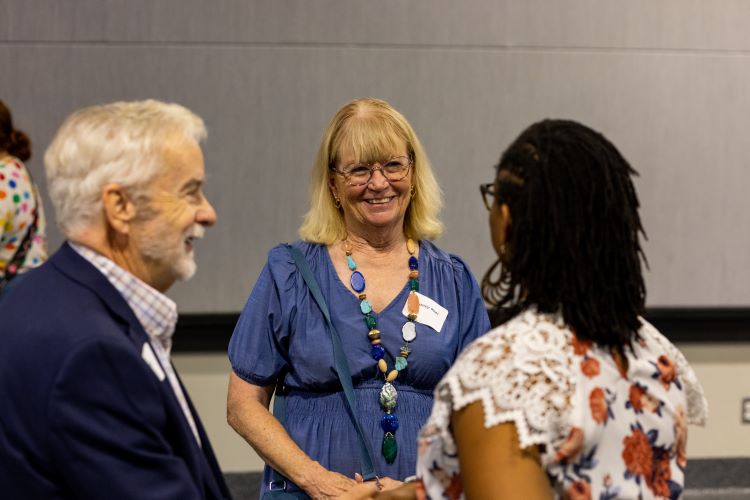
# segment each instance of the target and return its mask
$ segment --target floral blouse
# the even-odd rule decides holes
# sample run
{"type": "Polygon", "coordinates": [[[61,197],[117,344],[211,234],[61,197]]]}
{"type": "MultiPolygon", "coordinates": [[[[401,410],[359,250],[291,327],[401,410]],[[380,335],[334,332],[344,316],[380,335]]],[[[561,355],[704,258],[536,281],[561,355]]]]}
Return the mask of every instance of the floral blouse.
{"type": "Polygon", "coordinates": [[[449,426],[452,412],[479,401],[483,404],[486,428],[508,422],[515,424],[521,449],[539,444],[543,464],[557,498],[583,499],[648,498],[678,498],[682,493],[686,460],[687,423],[705,424],[707,404],[701,387],[693,371],[677,348],[644,319],[632,352],[626,348],[627,372],[622,371],[608,350],[588,342],[579,341],[558,315],[542,314],[531,308],[474,342],[462,354],[437,387],[432,414],[420,434],[417,470],[420,496],[435,499],[463,499],[457,450],[449,426]]]}
{"type": "Polygon", "coordinates": [[[19,272],[41,265],[47,259],[47,250],[45,234],[45,219],[39,196],[27,170],[23,162],[11,156],[0,157],[0,276],[4,275],[6,268],[23,241],[33,221],[33,213],[35,206],[38,211],[37,227],[28,252],[19,272]]]}

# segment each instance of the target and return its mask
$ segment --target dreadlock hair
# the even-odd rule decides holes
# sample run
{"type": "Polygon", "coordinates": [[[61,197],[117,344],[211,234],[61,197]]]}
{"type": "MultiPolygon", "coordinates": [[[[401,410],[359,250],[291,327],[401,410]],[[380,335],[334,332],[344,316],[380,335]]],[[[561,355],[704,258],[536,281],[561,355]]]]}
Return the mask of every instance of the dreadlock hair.
{"type": "Polygon", "coordinates": [[[638,212],[639,202],[630,176],[638,175],[614,146],[601,134],[581,124],[566,120],[545,120],[529,126],[505,151],[496,168],[495,203],[508,205],[512,220],[507,235],[507,249],[485,275],[482,287],[484,297],[495,309],[493,316],[509,317],[532,305],[544,313],[561,312],[564,320],[580,340],[589,340],[603,346],[622,348],[636,339],[645,302],[645,289],[640,259],[647,263],[639,241],[639,233],[645,235],[638,212]],[[491,275],[498,266],[502,267],[501,278],[492,280],[491,275]]]}

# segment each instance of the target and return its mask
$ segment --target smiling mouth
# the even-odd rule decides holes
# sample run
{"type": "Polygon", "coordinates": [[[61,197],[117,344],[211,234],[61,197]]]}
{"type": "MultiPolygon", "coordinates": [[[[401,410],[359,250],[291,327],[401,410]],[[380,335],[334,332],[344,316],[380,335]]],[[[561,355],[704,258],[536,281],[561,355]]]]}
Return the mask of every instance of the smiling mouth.
{"type": "Polygon", "coordinates": [[[371,199],[365,200],[368,204],[376,205],[388,203],[389,202],[395,198],[395,196],[389,196],[391,197],[387,197],[375,199],[371,199]]]}

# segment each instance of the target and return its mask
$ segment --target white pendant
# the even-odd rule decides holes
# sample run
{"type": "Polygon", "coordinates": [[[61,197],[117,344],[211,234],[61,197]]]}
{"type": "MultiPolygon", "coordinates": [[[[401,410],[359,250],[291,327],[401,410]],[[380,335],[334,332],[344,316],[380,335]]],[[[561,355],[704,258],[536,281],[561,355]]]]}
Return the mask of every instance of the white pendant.
{"type": "Polygon", "coordinates": [[[411,342],[415,339],[417,334],[416,329],[415,322],[409,321],[403,325],[402,330],[402,337],[405,342],[411,342]]]}

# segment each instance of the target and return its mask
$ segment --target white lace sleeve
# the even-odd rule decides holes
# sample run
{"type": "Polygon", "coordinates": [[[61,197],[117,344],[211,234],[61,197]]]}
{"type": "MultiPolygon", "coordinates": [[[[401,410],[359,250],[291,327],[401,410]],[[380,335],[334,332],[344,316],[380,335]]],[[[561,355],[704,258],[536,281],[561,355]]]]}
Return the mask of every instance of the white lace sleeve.
{"type": "Polygon", "coordinates": [[[426,427],[440,433],[449,454],[455,446],[447,429],[451,412],[478,401],[482,402],[486,428],[510,421],[516,425],[521,448],[539,444],[550,445],[560,438],[560,434],[566,431],[564,423],[569,415],[575,389],[571,335],[553,316],[539,314],[530,310],[482,337],[465,350],[437,388],[433,413],[426,427]]]}
{"type": "Polygon", "coordinates": [[[685,358],[679,349],[675,346],[652,325],[642,318],[641,319],[643,326],[639,332],[648,341],[652,341],[657,345],[675,362],[677,370],[677,376],[683,385],[687,401],[687,411],[688,423],[702,426],[706,423],[708,412],[708,406],[703,389],[694,371],[685,358]]]}

